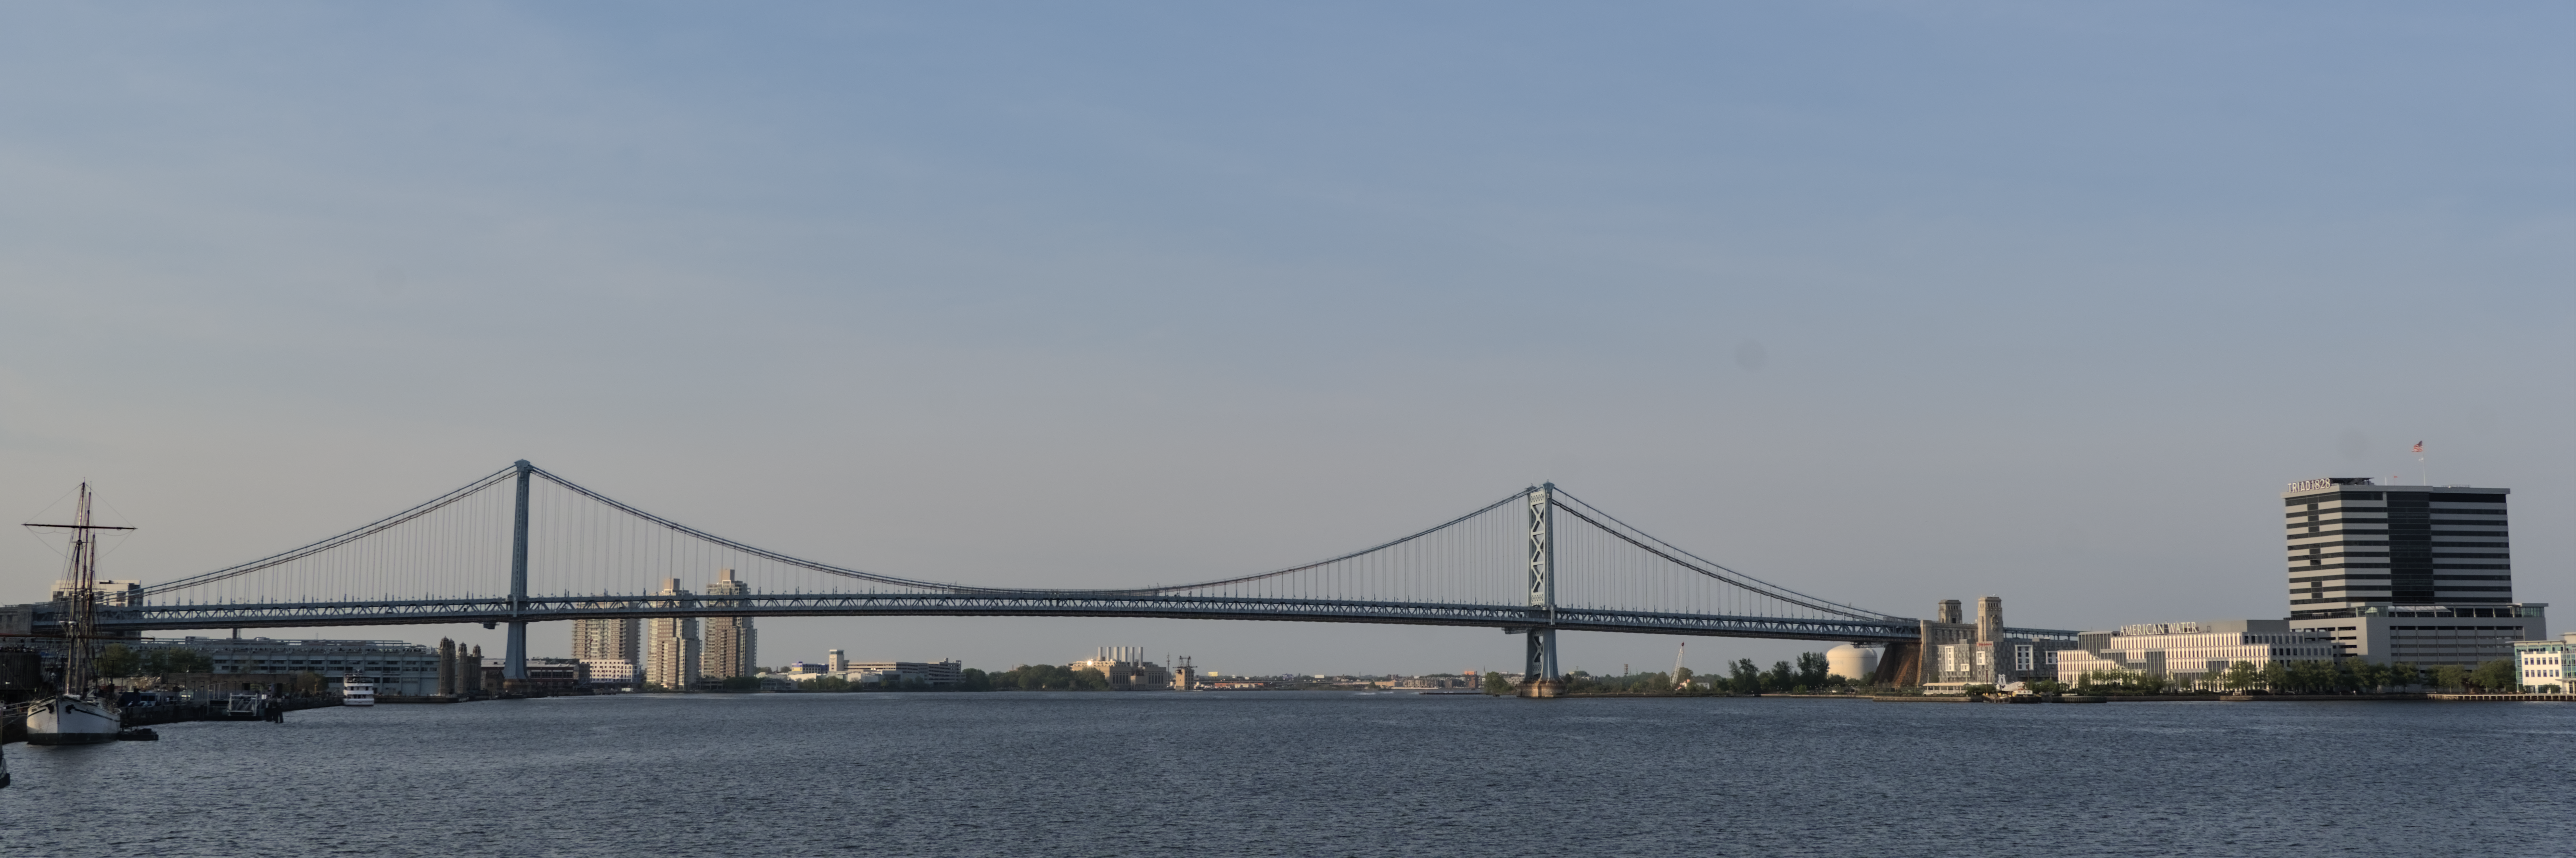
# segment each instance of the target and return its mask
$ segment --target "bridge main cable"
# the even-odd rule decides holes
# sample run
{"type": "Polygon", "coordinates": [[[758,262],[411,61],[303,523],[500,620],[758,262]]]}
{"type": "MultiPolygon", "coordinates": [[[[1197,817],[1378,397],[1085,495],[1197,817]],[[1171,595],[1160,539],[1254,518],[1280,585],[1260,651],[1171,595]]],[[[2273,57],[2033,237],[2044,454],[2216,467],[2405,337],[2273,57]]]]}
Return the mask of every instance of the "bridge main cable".
{"type": "Polygon", "coordinates": [[[1251,582],[1315,568],[1403,544],[1440,531],[1523,497],[1526,492],[1515,492],[1474,511],[1413,534],[1323,560],[1251,575],[1185,584],[1138,588],[1002,588],[925,581],[867,572],[791,556],[716,535],[649,513],[567,480],[538,466],[532,472],[566,489],[646,521],[692,537],[786,565],[890,585],[965,595],[1040,594],[1130,595],[1163,595],[1251,582]]]}

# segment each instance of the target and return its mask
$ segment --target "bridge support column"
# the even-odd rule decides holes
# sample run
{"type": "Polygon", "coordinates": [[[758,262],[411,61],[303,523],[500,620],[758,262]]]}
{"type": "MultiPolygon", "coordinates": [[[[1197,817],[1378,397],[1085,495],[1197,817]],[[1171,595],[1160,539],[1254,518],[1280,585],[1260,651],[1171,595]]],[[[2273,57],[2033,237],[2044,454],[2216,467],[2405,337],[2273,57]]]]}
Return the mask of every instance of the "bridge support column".
{"type": "Polygon", "coordinates": [[[1560,696],[1563,690],[1563,683],[1558,677],[1555,639],[1557,630],[1545,628],[1533,628],[1526,633],[1526,662],[1523,680],[1518,685],[1518,696],[1529,698],[1552,698],[1560,696]]]}
{"type": "Polygon", "coordinates": [[[1546,483],[1530,492],[1528,499],[1528,603],[1542,624],[1527,630],[1525,670],[1518,688],[1519,696],[1530,698],[1552,698],[1560,695],[1563,688],[1557,664],[1554,593],[1553,512],[1553,483],[1546,483]]]}
{"type": "MultiPolygon", "coordinates": [[[[516,470],[516,501],[514,515],[514,533],[510,574],[510,611],[515,616],[525,609],[527,598],[527,564],[529,541],[529,514],[530,480],[533,467],[526,459],[515,462],[516,470]]],[[[508,622],[503,669],[504,684],[525,680],[526,638],[526,625],[524,621],[513,620],[508,622]]]]}

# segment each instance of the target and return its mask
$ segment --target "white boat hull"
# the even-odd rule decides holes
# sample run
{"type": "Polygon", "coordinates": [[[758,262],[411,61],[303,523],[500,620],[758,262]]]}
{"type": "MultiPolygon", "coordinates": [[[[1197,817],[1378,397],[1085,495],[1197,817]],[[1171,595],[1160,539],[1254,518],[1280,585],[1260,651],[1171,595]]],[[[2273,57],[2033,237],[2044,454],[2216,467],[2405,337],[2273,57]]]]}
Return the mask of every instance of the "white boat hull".
{"type": "Polygon", "coordinates": [[[29,745],[64,745],[114,742],[121,727],[121,717],[110,708],[96,701],[79,698],[57,696],[36,701],[31,706],[26,719],[27,741],[29,745]]]}

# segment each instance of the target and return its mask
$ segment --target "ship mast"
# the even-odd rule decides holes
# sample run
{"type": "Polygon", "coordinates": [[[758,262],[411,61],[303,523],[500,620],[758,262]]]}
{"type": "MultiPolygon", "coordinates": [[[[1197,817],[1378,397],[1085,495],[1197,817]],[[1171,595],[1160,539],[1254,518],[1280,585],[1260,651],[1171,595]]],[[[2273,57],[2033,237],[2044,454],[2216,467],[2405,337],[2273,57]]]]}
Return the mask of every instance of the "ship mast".
{"type": "Polygon", "coordinates": [[[91,493],[86,482],[80,485],[73,524],[31,524],[27,527],[67,529],[72,531],[67,573],[74,587],[69,594],[69,627],[65,630],[68,644],[61,693],[76,695],[88,692],[95,656],[97,587],[96,582],[97,538],[94,532],[101,530],[132,530],[132,527],[100,526],[91,524],[91,493]]]}

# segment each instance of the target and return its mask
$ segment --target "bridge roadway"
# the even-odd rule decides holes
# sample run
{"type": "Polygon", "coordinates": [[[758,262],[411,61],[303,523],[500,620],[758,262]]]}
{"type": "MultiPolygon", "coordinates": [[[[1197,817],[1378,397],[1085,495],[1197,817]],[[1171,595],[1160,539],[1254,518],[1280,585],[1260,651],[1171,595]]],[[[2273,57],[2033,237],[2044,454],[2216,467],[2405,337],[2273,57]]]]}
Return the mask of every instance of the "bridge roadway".
{"type": "MultiPolygon", "coordinates": [[[[1245,598],[1084,592],[990,590],[959,593],[847,593],[674,597],[557,596],[526,598],[514,609],[508,597],[378,601],[101,606],[96,613],[100,630],[113,633],[187,629],[303,627],[418,624],[535,622],[607,617],[856,616],[1132,617],[1481,626],[1519,632],[1535,628],[1592,631],[1884,643],[1920,642],[1916,622],[1663,613],[1559,607],[1338,600],[1245,598]]],[[[2011,636],[2073,640],[2075,631],[2008,628],[2011,636]]],[[[37,634],[50,633],[57,624],[50,605],[36,605],[37,634]]]]}

